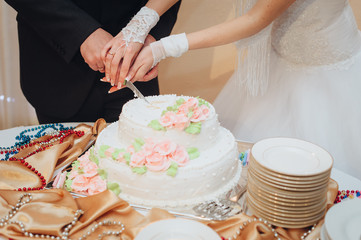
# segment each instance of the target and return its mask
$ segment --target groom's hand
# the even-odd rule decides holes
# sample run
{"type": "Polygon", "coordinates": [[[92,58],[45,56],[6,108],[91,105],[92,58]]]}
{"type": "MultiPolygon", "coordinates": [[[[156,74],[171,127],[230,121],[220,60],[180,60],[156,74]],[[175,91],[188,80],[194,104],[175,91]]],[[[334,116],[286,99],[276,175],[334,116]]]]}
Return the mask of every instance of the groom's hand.
{"type": "Polygon", "coordinates": [[[96,30],[90,35],[88,37],[82,44],[80,47],[80,51],[82,56],[83,57],[85,62],[89,65],[89,67],[95,71],[97,71],[104,72],[105,68],[104,64],[101,58],[101,51],[104,47],[113,37],[111,34],[101,28],[99,28],[96,30]]]}

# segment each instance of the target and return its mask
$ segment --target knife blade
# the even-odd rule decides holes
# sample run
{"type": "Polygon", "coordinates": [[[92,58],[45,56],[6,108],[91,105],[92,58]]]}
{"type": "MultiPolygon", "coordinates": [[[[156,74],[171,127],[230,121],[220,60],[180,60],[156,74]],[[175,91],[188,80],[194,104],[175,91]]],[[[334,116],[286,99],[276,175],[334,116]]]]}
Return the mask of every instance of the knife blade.
{"type": "Polygon", "coordinates": [[[149,102],[144,96],[131,81],[127,80],[124,80],[125,86],[132,90],[136,97],[137,97],[144,100],[145,101],[149,104],[150,104],[149,102]]]}

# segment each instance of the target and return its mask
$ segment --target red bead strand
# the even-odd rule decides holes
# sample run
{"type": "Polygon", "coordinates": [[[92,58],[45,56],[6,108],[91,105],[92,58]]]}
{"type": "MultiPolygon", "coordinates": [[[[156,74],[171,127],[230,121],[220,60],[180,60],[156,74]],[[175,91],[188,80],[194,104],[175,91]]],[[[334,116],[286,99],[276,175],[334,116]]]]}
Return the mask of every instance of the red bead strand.
{"type": "MultiPolygon", "coordinates": [[[[21,150],[22,149],[29,147],[35,146],[38,144],[41,146],[32,152],[28,153],[25,157],[19,158],[12,157],[8,159],[10,160],[8,161],[17,161],[21,163],[21,164],[25,166],[37,175],[41,181],[41,185],[40,187],[26,188],[26,187],[15,189],[18,191],[43,190],[46,185],[46,181],[43,175],[25,160],[27,158],[35,154],[43,151],[52,146],[53,146],[51,140],[59,141],[59,143],[63,143],[64,139],[69,136],[69,135],[74,134],[78,137],[82,137],[85,133],[82,131],[75,131],[71,129],[72,130],[64,130],[59,132],[59,134],[51,136],[45,140],[41,141],[42,142],[36,141],[34,141],[25,146],[21,146],[21,150]]],[[[17,149],[20,150],[20,148],[17,149]]]]}

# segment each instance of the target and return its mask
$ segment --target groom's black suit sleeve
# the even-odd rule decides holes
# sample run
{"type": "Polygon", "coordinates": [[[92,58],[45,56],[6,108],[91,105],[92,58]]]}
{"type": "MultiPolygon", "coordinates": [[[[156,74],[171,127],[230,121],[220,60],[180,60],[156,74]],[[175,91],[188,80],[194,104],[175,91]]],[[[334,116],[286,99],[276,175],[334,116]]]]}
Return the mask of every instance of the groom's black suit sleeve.
{"type": "MultiPolygon", "coordinates": [[[[101,73],[93,71],[84,61],[80,53],[80,47],[84,40],[99,27],[115,36],[145,4],[148,0],[4,0],[17,11],[20,64],[20,78],[21,88],[26,98],[35,109],[37,113],[47,117],[53,121],[72,121],[74,116],[82,116],[80,121],[94,121],[87,114],[92,111],[102,117],[104,107],[111,101],[114,106],[114,115],[119,114],[122,104],[134,97],[129,89],[123,89],[112,94],[110,98],[108,92],[110,87],[108,83],[100,83],[99,79],[103,76],[101,73]]],[[[151,34],[157,39],[169,35],[176,21],[180,2],[175,5],[163,15],[157,25],[152,29],[151,34]]],[[[155,95],[159,93],[158,80],[154,80],[144,83],[136,83],[144,95],[155,95]]]]}
{"type": "Polygon", "coordinates": [[[29,25],[57,52],[64,58],[66,62],[70,62],[79,49],[81,45],[88,36],[98,28],[102,26],[100,23],[79,7],[73,2],[69,0],[4,0],[18,12],[18,16],[29,25]]]}

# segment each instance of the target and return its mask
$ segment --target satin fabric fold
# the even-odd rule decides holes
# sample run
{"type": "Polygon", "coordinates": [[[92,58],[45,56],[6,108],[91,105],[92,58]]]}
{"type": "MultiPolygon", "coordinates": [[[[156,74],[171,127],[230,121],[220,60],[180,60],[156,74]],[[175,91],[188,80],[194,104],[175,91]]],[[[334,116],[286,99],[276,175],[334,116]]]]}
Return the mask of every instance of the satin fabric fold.
{"type": "MultiPolygon", "coordinates": [[[[131,240],[146,226],[156,221],[175,217],[166,210],[155,208],[151,209],[148,214],[144,216],[135,210],[126,202],[118,197],[112,192],[107,190],[99,194],[82,198],[74,199],[67,191],[60,189],[50,189],[41,191],[29,191],[33,196],[33,200],[29,203],[21,207],[19,211],[12,219],[24,222],[27,231],[37,234],[53,234],[59,236],[62,228],[71,222],[77,209],[83,210],[84,212],[70,232],[70,238],[77,239],[90,231],[95,224],[101,221],[121,221],[125,226],[124,232],[120,235],[120,239],[125,240],[131,240]]],[[[214,230],[221,236],[226,238],[233,237],[241,225],[245,222],[255,217],[244,214],[240,214],[223,221],[203,221],[201,222],[214,230]]],[[[237,237],[237,240],[255,239],[258,240],[273,239],[274,235],[270,228],[262,222],[257,221],[247,224],[237,237]]],[[[15,204],[23,193],[10,190],[0,190],[0,216],[4,217],[15,204]]],[[[311,228],[297,229],[292,229],[276,228],[277,232],[281,238],[289,240],[300,239],[302,235],[311,228]]],[[[16,225],[10,225],[0,228],[0,235],[10,238],[22,240],[25,239],[31,239],[24,236],[16,225]]],[[[332,206],[333,202],[337,195],[338,187],[337,183],[331,178],[328,193],[328,209],[332,206]]],[[[106,226],[101,226],[88,239],[95,239],[99,234],[109,231],[117,231],[120,227],[106,226]]],[[[323,223],[323,218],[311,233],[305,239],[316,239],[320,234],[320,230],[323,223]]],[[[119,239],[119,237],[114,237],[114,239],[119,239]]]]}
{"type": "MultiPolygon", "coordinates": [[[[83,153],[87,146],[92,143],[100,132],[105,128],[106,124],[104,119],[100,119],[94,123],[94,126],[90,126],[86,124],[80,124],[73,130],[80,131],[84,131],[84,135],[82,137],[78,137],[73,134],[64,139],[64,143],[55,142],[52,146],[25,159],[32,166],[43,175],[47,183],[52,179],[54,171],[68,165],[79,157],[79,155],[83,153]]],[[[0,189],[14,189],[26,187],[27,188],[40,187],[41,183],[39,177],[32,171],[17,161],[0,161],[0,189]]],[[[18,154],[13,156],[17,158],[21,158],[26,156],[37,148],[35,145],[21,150],[18,154]]],[[[40,142],[49,138],[49,136],[44,136],[37,139],[40,142]]]]}

